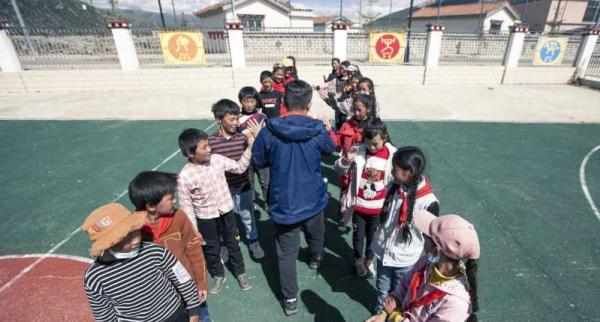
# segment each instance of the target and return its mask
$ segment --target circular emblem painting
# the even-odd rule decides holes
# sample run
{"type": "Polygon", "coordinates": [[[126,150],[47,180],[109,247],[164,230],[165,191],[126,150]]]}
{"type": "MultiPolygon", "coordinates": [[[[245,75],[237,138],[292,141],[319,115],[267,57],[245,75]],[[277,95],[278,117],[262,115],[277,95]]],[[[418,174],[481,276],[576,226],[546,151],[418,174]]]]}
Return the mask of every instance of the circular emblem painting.
{"type": "Polygon", "coordinates": [[[377,55],[383,59],[392,59],[397,56],[400,50],[400,43],[397,37],[391,34],[384,34],[377,39],[375,46],[375,50],[377,55]]]}
{"type": "Polygon", "coordinates": [[[171,55],[175,58],[182,61],[189,61],[195,58],[198,52],[198,48],[193,40],[188,36],[184,34],[177,34],[169,39],[168,45],[168,49],[171,55]]]}

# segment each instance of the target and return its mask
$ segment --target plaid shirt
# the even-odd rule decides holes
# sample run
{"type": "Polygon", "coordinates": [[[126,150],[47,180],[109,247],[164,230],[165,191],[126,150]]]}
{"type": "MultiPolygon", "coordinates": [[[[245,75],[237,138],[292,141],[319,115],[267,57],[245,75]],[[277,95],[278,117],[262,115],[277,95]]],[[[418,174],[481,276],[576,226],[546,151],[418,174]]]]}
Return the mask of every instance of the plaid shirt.
{"type": "Polygon", "coordinates": [[[226,171],[239,174],[244,173],[249,166],[251,154],[251,149],[247,148],[238,162],[217,154],[211,154],[209,162],[202,164],[197,164],[189,162],[183,167],[179,175],[177,191],[180,208],[187,214],[190,220],[197,229],[197,219],[212,219],[220,216],[233,210],[233,202],[229,188],[225,176],[226,171]]]}

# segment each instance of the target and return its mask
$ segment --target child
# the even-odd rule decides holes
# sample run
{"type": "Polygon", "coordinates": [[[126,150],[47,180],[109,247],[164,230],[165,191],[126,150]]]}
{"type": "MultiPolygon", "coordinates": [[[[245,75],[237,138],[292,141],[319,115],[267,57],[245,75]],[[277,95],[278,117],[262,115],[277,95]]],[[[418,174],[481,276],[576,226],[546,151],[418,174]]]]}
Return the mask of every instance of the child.
{"type": "Polygon", "coordinates": [[[262,109],[262,113],[266,115],[268,118],[272,118],[280,116],[283,103],[283,97],[281,93],[273,89],[273,84],[272,73],[269,71],[263,71],[260,75],[260,80],[262,87],[259,93],[262,109]]]}
{"type": "MultiPolygon", "coordinates": [[[[242,113],[240,117],[240,130],[245,131],[247,124],[250,119],[257,123],[261,123],[266,120],[266,116],[263,114],[257,111],[257,105],[261,104],[259,93],[252,87],[243,87],[240,91],[238,95],[239,100],[242,106],[242,113]]],[[[268,190],[269,172],[269,168],[259,169],[252,167],[249,176],[250,185],[254,186],[254,173],[257,174],[263,197],[265,204],[267,204],[268,200],[267,194],[268,190]]],[[[256,190],[252,188],[254,196],[256,190]]],[[[254,254],[255,258],[261,254],[254,254]]],[[[258,257],[262,259],[262,256],[258,257]]]]}
{"type": "Polygon", "coordinates": [[[372,97],[373,97],[375,109],[374,109],[376,114],[379,114],[379,107],[377,104],[373,81],[370,78],[364,77],[359,80],[358,85],[357,93],[368,95],[372,97]]]}
{"type": "Polygon", "coordinates": [[[360,277],[368,276],[368,268],[373,261],[374,256],[370,246],[379,225],[379,217],[384,201],[388,184],[393,180],[392,173],[392,156],[397,149],[389,142],[389,138],[385,124],[377,118],[370,121],[364,130],[364,143],[356,147],[356,152],[350,151],[335,162],[335,168],[345,179],[346,185],[344,194],[341,199],[342,208],[351,211],[354,229],[353,236],[353,243],[356,274],[360,277]]]}
{"type": "Polygon", "coordinates": [[[390,294],[385,300],[385,311],[367,320],[369,322],[382,322],[387,320],[391,322],[434,321],[477,321],[478,302],[477,289],[477,261],[480,256],[480,246],[477,232],[471,223],[457,215],[445,215],[438,217],[426,211],[415,212],[414,223],[418,230],[432,238],[434,245],[434,252],[438,254],[432,261],[428,261],[426,257],[421,258],[403,285],[390,294]]]}
{"type": "Polygon", "coordinates": [[[226,171],[238,174],[244,173],[248,167],[251,154],[251,147],[255,136],[258,131],[258,126],[251,126],[247,132],[248,146],[238,162],[217,154],[211,154],[208,135],[199,129],[186,129],[180,135],[178,140],[181,151],[188,161],[179,173],[177,190],[180,207],[204,238],[206,243],[203,247],[209,273],[214,279],[214,285],[208,292],[212,294],[218,294],[223,289],[225,282],[225,276],[224,267],[220,260],[220,245],[222,239],[229,253],[229,263],[241,289],[246,290],[251,289],[245,270],[244,264],[238,241],[237,224],[233,213],[234,205],[225,176],[226,171]]]}
{"type": "Polygon", "coordinates": [[[327,83],[342,77],[341,76],[340,60],[341,59],[333,57],[331,61],[332,70],[330,74],[326,77],[324,76],[323,78],[325,83],[327,83]]]}
{"type": "Polygon", "coordinates": [[[187,322],[198,321],[198,316],[195,312],[200,305],[198,290],[195,283],[183,265],[167,250],[151,243],[142,242],[140,230],[146,221],[146,215],[142,213],[131,214],[122,204],[110,203],[94,210],[86,219],[82,225],[82,230],[87,232],[92,243],[90,254],[96,259],[85,272],[84,287],[95,321],[168,321],[187,322]]]}
{"type": "Polygon", "coordinates": [[[254,87],[247,86],[240,89],[238,96],[239,101],[241,105],[241,114],[239,118],[239,127],[240,131],[244,131],[247,127],[247,123],[249,120],[253,120],[257,123],[263,122],[267,117],[258,110],[262,109],[261,100],[259,94],[254,87]]]}
{"type": "Polygon", "coordinates": [[[393,157],[393,173],[394,180],[388,189],[381,216],[381,225],[372,244],[372,249],[377,259],[377,269],[376,290],[378,295],[375,312],[379,313],[383,308],[384,300],[389,292],[397,288],[408,275],[413,266],[419,259],[424,248],[425,240],[421,232],[416,229],[413,220],[413,211],[425,209],[435,214],[439,214],[439,203],[433,192],[428,179],[423,175],[426,164],[425,156],[419,148],[410,146],[397,149],[393,157]]]}
{"type": "Polygon", "coordinates": [[[344,122],[338,131],[334,131],[332,130],[329,132],[332,139],[336,145],[343,153],[347,153],[353,145],[362,143],[363,137],[362,135],[363,129],[370,119],[375,118],[374,105],[374,99],[370,96],[362,94],[359,94],[354,97],[352,110],[353,114],[352,118],[344,122]]]}
{"type": "Polygon", "coordinates": [[[273,85],[272,85],[274,90],[278,92],[283,96],[285,95],[285,68],[286,67],[281,64],[278,63],[274,65],[272,73],[273,85]]]}
{"type": "Polygon", "coordinates": [[[207,276],[205,259],[201,248],[204,241],[201,235],[197,232],[185,213],[180,210],[174,208],[175,193],[177,188],[177,174],[155,171],[145,171],[138,174],[130,183],[128,188],[129,198],[137,211],[145,211],[147,215],[147,222],[142,229],[142,239],[161,245],[170,251],[193,277],[199,292],[199,299],[204,302],[197,308],[196,313],[200,318],[201,322],[211,322],[206,301],[207,291],[207,276]]]}
{"type": "MultiPolygon", "coordinates": [[[[209,144],[213,153],[221,155],[235,161],[240,160],[244,151],[248,145],[246,136],[239,131],[240,107],[233,101],[226,99],[221,99],[212,106],[212,110],[215,120],[219,124],[219,128],[217,132],[209,137],[209,144]]],[[[225,174],[234,205],[234,211],[238,216],[245,231],[245,240],[251,255],[255,259],[263,259],[264,253],[258,241],[258,234],[254,212],[254,199],[253,188],[251,181],[250,170],[239,174],[229,172],[225,174]]],[[[246,123],[247,128],[252,125],[258,123],[253,119],[249,119],[246,123]]]]}
{"type": "Polygon", "coordinates": [[[294,56],[287,56],[286,58],[282,60],[282,65],[283,65],[285,69],[284,74],[285,74],[284,83],[286,85],[289,83],[298,79],[298,74],[296,64],[296,60],[294,56]]]}

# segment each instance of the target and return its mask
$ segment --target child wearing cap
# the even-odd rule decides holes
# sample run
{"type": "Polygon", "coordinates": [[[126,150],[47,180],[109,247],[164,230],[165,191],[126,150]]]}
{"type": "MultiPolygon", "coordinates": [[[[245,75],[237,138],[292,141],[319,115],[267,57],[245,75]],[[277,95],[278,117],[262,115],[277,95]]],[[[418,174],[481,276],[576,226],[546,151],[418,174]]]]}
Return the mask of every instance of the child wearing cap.
{"type": "Polygon", "coordinates": [[[177,186],[177,174],[155,171],[145,171],[138,174],[129,184],[128,189],[129,198],[137,211],[145,211],[147,215],[147,222],[142,229],[142,239],[161,245],[170,251],[180,261],[193,278],[196,284],[202,304],[195,310],[202,322],[211,322],[206,301],[207,293],[207,276],[206,265],[202,248],[204,241],[201,235],[196,231],[186,215],[182,210],[174,208],[175,193],[177,186]]]}
{"type": "Polygon", "coordinates": [[[381,322],[386,321],[393,322],[432,321],[477,321],[476,313],[478,309],[477,286],[477,261],[480,256],[480,247],[477,233],[472,224],[460,216],[451,214],[437,217],[425,210],[415,212],[414,223],[418,230],[430,237],[433,242],[433,252],[437,254],[432,261],[424,257],[416,264],[408,279],[385,299],[385,311],[367,320],[369,322],[381,322]]]}
{"type": "Polygon", "coordinates": [[[260,73],[260,81],[262,86],[259,95],[261,103],[262,109],[262,113],[266,115],[268,118],[272,118],[280,116],[283,102],[283,97],[281,93],[274,90],[273,85],[273,79],[272,72],[266,70],[260,73]]]}
{"type": "MultiPolygon", "coordinates": [[[[185,129],[178,138],[180,150],[188,161],[179,173],[177,193],[180,207],[203,237],[205,241],[203,248],[209,273],[214,279],[214,284],[208,293],[219,294],[225,286],[225,269],[220,257],[221,239],[228,251],[230,267],[242,290],[252,289],[245,273],[245,267],[238,240],[239,236],[234,211],[234,201],[226,178],[225,173],[240,174],[245,173],[250,163],[251,149],[256,135],[260,126],[253,123],[244,134],[248,145],[237,162],[219,154],[212,154],[208,135],[203,131],[196,129],[185,129]]],[[[225,125],[237,129],[236,123],[225,125]]]]}
{"type": "Polygon", "coordinates": [[[140,212],[132,214],[122,204],[111,203],[95,209],[82,224],[83,231],[87,232],[92,244],[90,253],[95,259],[84,275],[84,287],[95,321],[198,321],[198,316],[194,311],[201,305],[196,284],[186,269],[171,252],[157,245],[141,241],[141,228],[146,222],[146,214],[140,212]]]}
{"type": "Polygon", "coordinates": [[[381,216],[381,225],[372,244],[372,250],[377,258],[376,281],[377,303],[374,311],[378,313],[383,310],[384,300],[389,292],[393,291],[408,277],[413,266],[420,258],[424,248],[425,240],[424,236],[414,225],[413,212],[424,209],[436,214],[439,213],[439,202],[433,192],[428,178],[423,175],[426,165],[426,160],[422,151],[416,147],[409,146],[399,148],[394,154],[392,161],[393,165],[392,174],[395,180],[388,188],[381,216]]]}

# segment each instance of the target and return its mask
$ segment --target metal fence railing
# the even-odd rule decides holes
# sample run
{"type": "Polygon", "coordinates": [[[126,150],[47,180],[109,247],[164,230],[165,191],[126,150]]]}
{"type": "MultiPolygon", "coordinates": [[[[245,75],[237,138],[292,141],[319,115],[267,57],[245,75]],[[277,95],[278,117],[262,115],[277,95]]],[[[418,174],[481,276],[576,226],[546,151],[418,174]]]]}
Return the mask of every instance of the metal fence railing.
{"type": "Polygon", "coordinates": [[[278,61],[287,56],[294,56],[298,62],[305,63],[329,65],[333,54],[333,33],[295,32],[279,31],[281,32],[248,32],[244,33],[244,49],[246,57],[246,63],[255,65],[258,64],[262,65],[266,64],[270,65],[278,61]]]}
{"type": "Polygon", "coordinates": [[[75,30],[55,29],[29,29],[29,41],[18,28],[8,30],[22,65],[24,69],[88,69],[111,68],[119,68],[119,60],[111,32],[107,29],[79,29],[75,30]]]}
{"type": "Polygon", "coordinates": [[[467,34],[443,33],[440,58],[440,64],[464,64],[487,65],[500,65],[502,62],[509,38],[509,34],[467,34]]]}
{"type": "MultiPolygon", "coordinates": [[[[141,67],[160,67],[164,65],[164,61],[160,41],[160,30],[155,28],[134,28],[132,30],[132,35],[141,67]]],[[[206,57],[206,61],[208,65],[222,65],[226,66],[231,64],[226,32],[221,29],[217,30],[204,30],[190,29],[186,30],[180,29],[176,29],[179,31],[202,32],[203,36],[203,44],[206,57]]]]}
{"type": "Polygon", "coordinates": [[[598,42],[597,42],[588,66],[586,70],[585,75],[587,77],[592,77],[599,78],[600,80],[600,41],[598,42]]]}

